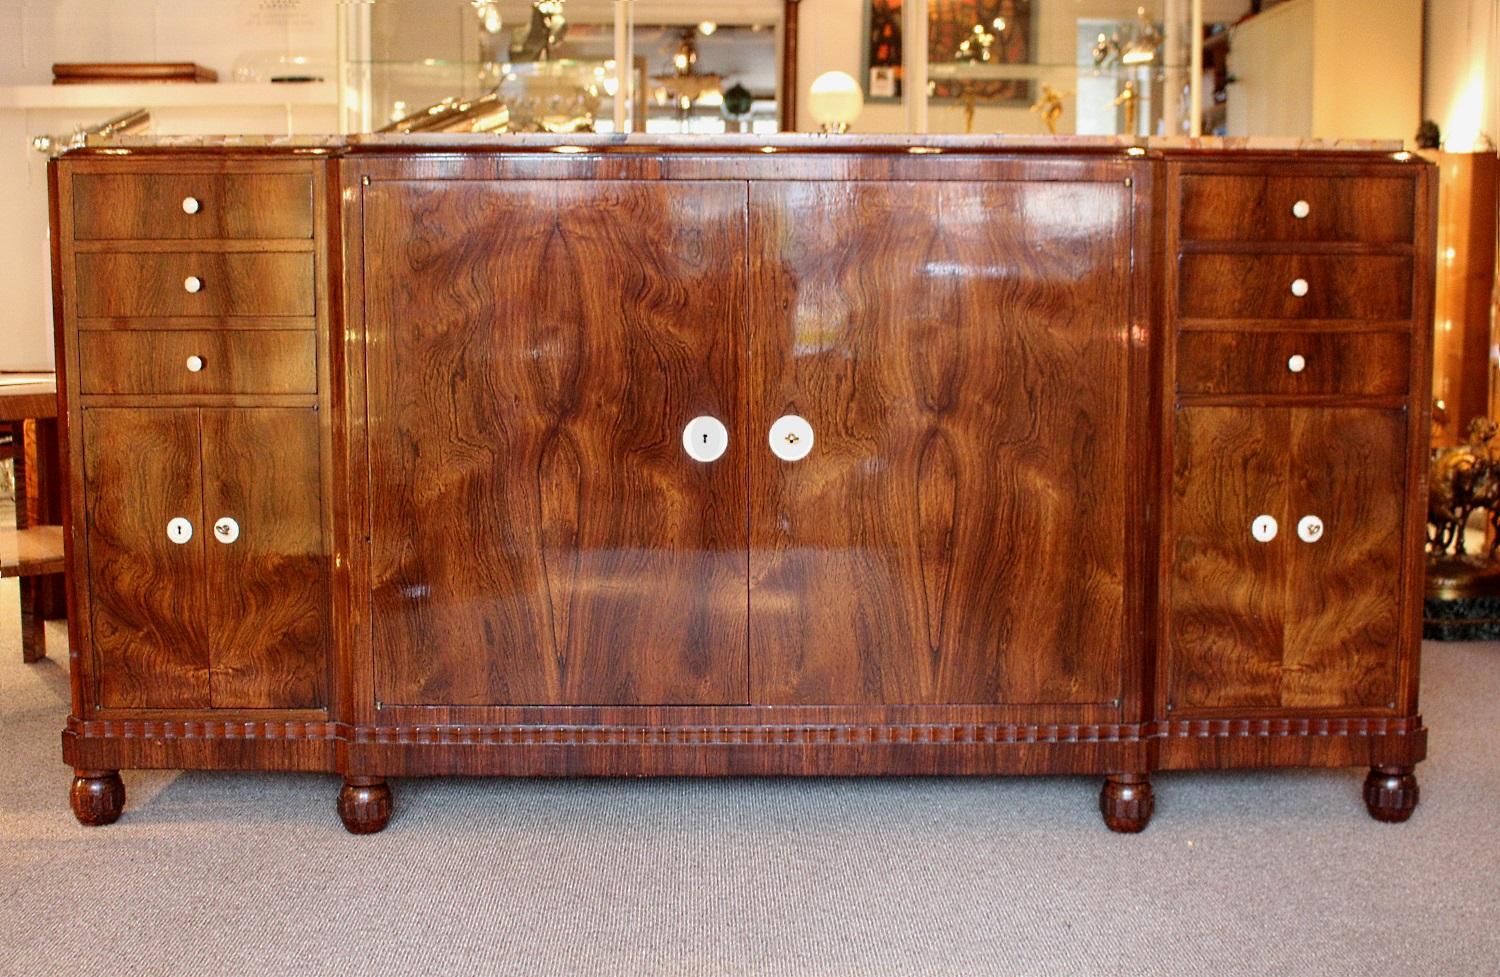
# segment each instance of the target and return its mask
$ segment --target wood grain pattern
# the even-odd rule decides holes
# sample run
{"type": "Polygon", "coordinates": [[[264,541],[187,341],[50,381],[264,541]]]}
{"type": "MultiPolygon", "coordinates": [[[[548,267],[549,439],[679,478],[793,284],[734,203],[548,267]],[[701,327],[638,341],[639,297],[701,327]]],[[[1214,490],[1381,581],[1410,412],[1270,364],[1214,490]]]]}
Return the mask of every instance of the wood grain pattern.
{"type": "Polygon", "coordinates": [[[84,317],[207,316],[237,316],[306,317],[314,315],[314,255],[309,252],[85,252],[75,255],[78,316],[84,317]],[[201,291],[189,293],[183,283],[192,275],[202,280],[201,291]]]}
{"type": "Polygon", "coordinates": [[[744,437],[741,416],[744,337],[744,187],[731,184],[640,184],[558,181],[547,183],[376,183],[364,193],[365,300],[369,340],[372,626],[379,699],[399,703],[517,703],[742,702],[746,697],[744,437]],[[701,465],[685,456],[679,434],[700,413],[719,417],[730,430],[730,451],[717,462],[701,465]]]}
{"type": "Polygon", "coordinates": [[[1287,562],[1286,624],[1281,675],[1281,704],[1292,709],[1356,707],[1394,708],[1402,615],[1405,440],[1408,412],[1349,409],[1295,409],[1291,411],[1288,529],[1307,514],[1319,517],[1324,525],[1323,540],[1306,544],[1289,531],[1283,555],[1287,562]]]}
{"type": "Polygon", "coordinates": [[[1178,305],[1182,316],[1199,318],[1336,319],[1407,320],[1412,316],[1413,265],[1411,257],[1398,255],[1350,255],[1340,256],[1294,253],[1233,254],[1197,253],[1180,256],[1178,305]],[[1292,282],[1300,277],[1309,283],[1309,293],[1299,298],[1290,291],[1292,282]]]}
{"type": "Polygon", "coordinates": [[[1278,707],[1287,573],[1282,547],[1255,541],[1251,533],[1252,522],[1264,513],[1280,523],[1279,541],[1296,529],[1287,522],[1288,483],[1287,453],[1291,446],[1288,411],[1219,407],[1194,407],[1176,411],[1175,458],[1171,487],[1173,525],[1167,613],[1171,670],[1167,701],[1177,709],[1200,707],[1278,707]]]}
{"type": "Polygon", "coordinates": [[[1383,333],[1257,332],[1180,332],[1178,338],[1176,389],[1183,394],[1348,395],[1405,395],[1410,387],[1410,334],[1383,333]],[[1305,364],[1301,372],[1293,372],[1287,367],[1292,356],[1301,356],[1305,364]]]}
{"type": "Polygon", "coordinates": [[[1187,174],[1180,180],[1181,238],[1186,241],[1347,242],[1410,244],[1414,235],[1415,183],[1407,176],[1353,178],[1320,174],[1314,171],[1288,175],[1187,174]],[[1301,200],[1308,204],[1308,216],[1298,219],[1292,207],[1301,200]]]}
{"type": "Polygon", "coordinates": [[[80,387],[83,394],[251,394],[260,395],[317,393],[317,338],[315,332],[296,330],[166,330],[162,331],[85,331],[79,333],[80,387]],[[204,362],[201,371],[188,370],[187,360],[195,355],[204,362]]]}
{"type": "Polygon", "coordinates": [[[205,707],[209,705],[209,669],[203,584],[205,531],[203,525],[198,413],[196,409],[95,409],[83,412],[84,482],[87,514],[87,566],[97,701],[105,707],[205,707]],[[186,544],[171,543],[165,531],[169,520],[186,517],[194,527],[194,537],[186,544]]]}
{"type": "Polygon", "coordinates": [[[761,703],[1108,702],[1120,696],[1122,650],[1125,432],[1130,195],[1122,183],[767,183],[751,187],[752,323],[755,376],[751,388],[752,694],[761,703]],[[805,416],[817,432],[813,454],[798,463],[781,462],[764,445],[769,425],[783,412],[805,416]]]}
{"type": "Polygon", "coordinates": [[[173,239],[188,240],[200,239],[311,238],[313,234],[313,180],[310,173],[234,173],[131,172],[79,174],[72,184],[74,237],[80,241],[173,239]],[[182,201],[190,196],[200,203],[197,213],[185,213],[182,201]]]}
{"type": "Polygon", "coordinates": [[[203,471],[211,475],[204,483],[204,533],[207,538],[206,579],[211,701],[214,708],[311,708],[326,704],[329,597],[327,561],[324,554],[320,483],[320,440],[317,413],[310,409],[239,408],[202,410],[203,471]],[[239,538],[225,544],[214,531],[215,522],[226,516],[236,520],[239,538]]]}

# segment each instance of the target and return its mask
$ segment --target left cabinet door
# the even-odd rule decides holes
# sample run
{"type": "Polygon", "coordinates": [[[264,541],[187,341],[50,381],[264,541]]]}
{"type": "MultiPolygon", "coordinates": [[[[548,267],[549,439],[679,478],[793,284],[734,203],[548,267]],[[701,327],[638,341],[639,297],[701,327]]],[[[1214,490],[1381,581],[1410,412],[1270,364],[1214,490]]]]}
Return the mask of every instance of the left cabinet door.
{"type": "Polygon", "coordinates": [[[98,704],[106,708],[202,708],[210,706],[209,656],[203,585],[206,542],[202,514],[202,472],[197,409],[96,408],[83,413],[88,576],[98,704]]]}
{"type": "Polygon", "coordinates": [[[381,180],[362,190],[369,459],[371,582],[370,629],[378,700],[387,705],[674,705],[743,703],[747,695],[747,573],[742,374],[745,351],[745,184],[731,182],[564,180],[381,180]],[[689,453],[683,431],[702,416],[720,421],[722,453],[689,453]]]}

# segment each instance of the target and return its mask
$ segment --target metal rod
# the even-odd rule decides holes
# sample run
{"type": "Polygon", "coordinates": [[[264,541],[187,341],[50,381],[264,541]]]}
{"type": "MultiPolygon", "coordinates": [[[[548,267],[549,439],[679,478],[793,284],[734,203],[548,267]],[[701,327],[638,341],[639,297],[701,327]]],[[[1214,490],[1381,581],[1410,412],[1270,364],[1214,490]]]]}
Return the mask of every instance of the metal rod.
{"type": "Polygon", "coordinates": [[[911,133],[924,134],[929,130],[928,109],[928,49],[929,39],[928,0],[908,0],[903,5],[902,49],[903,57],[903,101],[906,113],[907,128],[911,133]]]}
{"type": "Polygon", "coordinates": [[[1191,0],[1191,22],[1190,33],[1191,55],[1191,76],[1189,80],[1190,94],[1190,135],[1194,137],[1202,136],[1203,111],[1201,87],[1203,70],[1203,0],[1191,0]]]}

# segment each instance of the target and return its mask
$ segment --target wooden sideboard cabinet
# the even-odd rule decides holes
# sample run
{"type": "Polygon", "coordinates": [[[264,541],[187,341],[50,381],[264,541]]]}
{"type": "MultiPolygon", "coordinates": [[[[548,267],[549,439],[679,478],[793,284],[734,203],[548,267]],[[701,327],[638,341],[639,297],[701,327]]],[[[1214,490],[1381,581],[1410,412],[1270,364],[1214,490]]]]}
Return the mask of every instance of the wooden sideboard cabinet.
{"type": "Polygon", "coordinates": [[[1427,735],[1416,706],[1433,253],[1431,168],[1398,152],[1273,152],[1080,141],[867,138],[497,140],[406,136],[265,149],[142,145],[127,153],[69,152],[52,168],[59,354],[68,422],[74,707],[63,740],[79,819],[106,824],[123,808],[122,767],[324,770],[343,774],[338,810],[351,832],[379,831],[392,812],[387,778],[430,775],[1102,775],[1104,821],[1121,832],[1147,825],[1155,769],[1314,765],[1369,767],[1364,799],[1377,819],[1407,818],[1427,735]]]}

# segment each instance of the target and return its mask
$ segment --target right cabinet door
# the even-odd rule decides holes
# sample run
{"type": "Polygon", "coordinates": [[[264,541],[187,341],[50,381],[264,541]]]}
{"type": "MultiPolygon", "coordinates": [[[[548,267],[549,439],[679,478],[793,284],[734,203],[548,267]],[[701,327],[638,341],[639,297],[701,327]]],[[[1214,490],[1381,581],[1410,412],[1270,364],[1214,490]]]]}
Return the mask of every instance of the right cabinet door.
{"type": "Polygon", "coordinates": [[[1407,418],[1404,409],[1196,406],[1179,409],[1176,414],[1168,607],[1168,703],[1174,711],[1219,709],[1302,710],[1385,710],[1395,701],[1403,608],[1402,538],[1407,418]]]}
{"type": "Polygon", "coordinates": [[[1124,633],[1126,436],[1132,192],[1123,179],[1096,182],[930,181],[757,182],[750,187],[750,297],[751,695],[758,703],[1107,705],[1120,696],[1124,633]]]}

